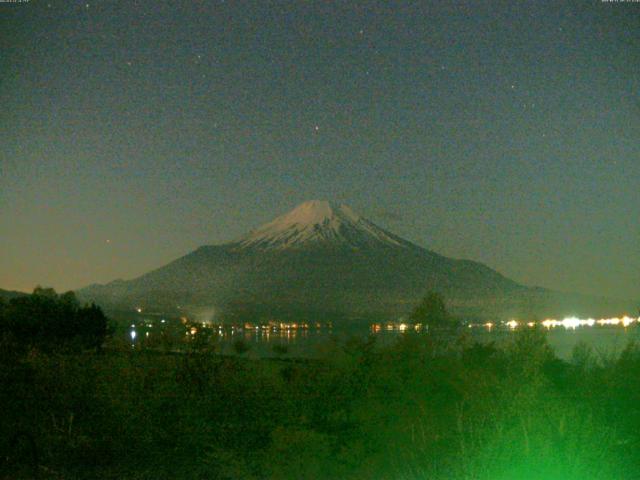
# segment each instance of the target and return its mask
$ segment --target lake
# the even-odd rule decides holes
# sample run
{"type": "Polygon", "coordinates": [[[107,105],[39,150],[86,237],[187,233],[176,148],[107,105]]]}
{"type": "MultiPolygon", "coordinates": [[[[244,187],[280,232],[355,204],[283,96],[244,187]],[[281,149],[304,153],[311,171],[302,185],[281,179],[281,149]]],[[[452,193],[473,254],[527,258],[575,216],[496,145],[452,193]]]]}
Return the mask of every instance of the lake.
{"type": "MultiPolygon", "coordinates": [[[[263,325],[223,326],[203,324],[186,320],[147,317],[127,321],[127,339],[133,346],[145,343],[152,346],[159,333],[171,329],[175,338],[191,341],[197,339],[215,343],[217,351],[224,354],[235,354],[239,339],[247,349],[245,356],[256,358],[283,356],[288,357],[320,357],[331,343],[343,343],[350,337],[365,338],[374,335],[379,345],[389,345],[402,335],[406,335],[414,326],[402,324],[373,325],[348,328],[332,328],[327,326],[298,324],[271,326],[263,325]]],[[[618,355],[631,340],[640,341],[640,319],[624,317],[620,319],[587,320],[567,319],[561,321],[549,320],[541,322],[547,332],[548,342],[560,358],[569,360],[574,346],[581,342],[592,347],[596,355],[618,355]]],[[[499,344],[509,341],[519,329],[531,327],[514,321],[497,325],[483,324],[467,326],[471,338],[483,343],[492,342],[499,344]]]]}

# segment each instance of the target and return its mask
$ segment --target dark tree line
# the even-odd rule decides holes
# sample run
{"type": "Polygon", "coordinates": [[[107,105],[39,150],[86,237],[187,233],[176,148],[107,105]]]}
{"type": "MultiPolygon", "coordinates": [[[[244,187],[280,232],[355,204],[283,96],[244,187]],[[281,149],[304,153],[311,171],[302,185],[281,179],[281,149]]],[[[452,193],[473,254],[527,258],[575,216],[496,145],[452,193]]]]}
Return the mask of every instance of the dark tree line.
{"type": "Polygon", "coordinates": [[[17,343],[27,345],[48,346],[73,344],[85,348],[91,348],[100,349],[105,339],[110,332],[109,321],[99,306],[92,304],[82,306],[72,291],[61,294],[57,294],[54,289],[37,287],[32,294],[14,298],[6,302],[0,299],[0,335],[10,338],[17,343]]]}

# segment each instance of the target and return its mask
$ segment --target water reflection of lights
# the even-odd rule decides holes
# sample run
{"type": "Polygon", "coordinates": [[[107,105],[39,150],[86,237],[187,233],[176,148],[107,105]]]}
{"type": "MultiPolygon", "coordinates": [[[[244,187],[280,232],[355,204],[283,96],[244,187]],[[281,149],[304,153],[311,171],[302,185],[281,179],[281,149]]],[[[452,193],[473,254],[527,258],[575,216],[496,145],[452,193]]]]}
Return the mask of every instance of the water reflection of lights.
{"type": "MultiPolygon", "coordinates": [[[[130,324],[130,328],[126,333],[132,347],[141,340],[149,341],[156,336],[154,330],[159,330],[159,334],[166,335],[179,334],[187,342],[197,338],[207,339],[213,341],[228,341],[239,337],[249,342],[270,342],[280,340],[286,343],[294,343],[303,338],[307,338],[313,334],[321,332],[331,334],[333,326],[329,323],[283,322],[269,321],[268,324],[249,322],[239,325],[231,325],[215,324],[198,321],[191,322],[187,317],[181,317],[174,322],[165,318],[154,320],[144,319],[138,322],[130,324]]],[[[143,342],[143,345],[151,345],[143,342]]]]}
{"type": "MultiPolygon", "coordinates": [[[[239,336],[243,337],[248,341],[270,342],[279,339],[287,343],[293,343],[310,336],[315,332],[325,329],[328,334],[332,332],[331,326],[323,324],[321,329],[314,324],[298,323],[283,323],[270,321],[268,325],[263,324],[247,323],[243,325],[205,325],[199,322],[195,325],[191,323],[184,324],[183,331],[187,340],[202,335],[209,335],[214,339],[231,339],[239,336]]],[[[487,321],[483,323],[467,323],[468,328],[481,328],[489,332],[502,329],[514,331],[526,328],[532,328],[538,325],[548,330],[560,327],[565,330],[574,330],[584,327],[610,327],[621,326],[625,328],[640,322],[640,318],[626,316],[597,319],[590,318],[582,319],[574,316],[558,319],[549,318],[541,321],[526,321],[513,319],[501,322],[493,321],[487,321]]],[[[399,322],[371,323],[369,332],[373,334],[383,334],[387,332],[394,332],[405,333],[411,331],[428,331],[428,327],[418,324],[399,322]]],[[[132,346],[137,342],[140,336],[136,330],[142,328],[142,339],[148,339],[153,336],[149,333],[159,327],[165,333],[165,325],[155,324],[146,320],[143,322],[131,323],[128,333],[132,346]]],[[[170,326],[169,322],[162,319],[160,323],[167,323],[166,329],[170,326]]]]}
{"type": "Polygon", "coordinates": [[[574,329],[585,326],[592,327],[597,324],[601,326],[611,325],[612,326],[622,325],[623,327],[627,327],[633,323],[640,321],[640,317],[638,319],[625,316],[621,318],[608,318],[596,320],[592,318],[586,319],[580,319],[576,317],[568,317],[562,320],[548,319],[543,321],[542,324],[545,328],[549,329],[561,326],[567,329],[574,329]]]}
{"type": "MultiPolygon", "coordinates": [[[[625,315],[621,317],[605,318],[596,320],[592,318],[583,319],[573,316],[562,319],[554,319],[550,318],[539,322],[529,321],[525,323],[514,319],[507,322],[502,322],[501,325],[511,330],[521,328],[525,325],[530,328],[540,325],[547,329],[551,329],[561,327],[567,330],[574,330],[580,327],[607,326],[619,326],[627,327],[635,323],[640,323],[640,318],[634,318],[625,315]]],[[[468,324],[468,328],[484,327],[490,331],[496,324],[491,322],[473,323],[468,324]]]]}

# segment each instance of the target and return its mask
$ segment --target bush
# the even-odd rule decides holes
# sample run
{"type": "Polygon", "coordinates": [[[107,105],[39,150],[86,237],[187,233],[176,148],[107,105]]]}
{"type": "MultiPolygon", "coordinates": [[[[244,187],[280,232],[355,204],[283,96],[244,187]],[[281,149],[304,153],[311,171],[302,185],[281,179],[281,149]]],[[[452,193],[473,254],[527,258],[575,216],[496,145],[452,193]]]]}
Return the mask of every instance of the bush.
{"type": "MultiPolygon", "coordinates": [[[[631,344],[615,362],[594,362],[584,349],[577,352],[575,365],[559,361],[548,346],[544,331],[523,330],[503,346],[457,342],[452,338],[448,348],[434,348],[431,335],[405,335],[392,345],[383,347],[371,339],[355,339],[332,345],[325,357],[312,360],[293,359],[252,359],[245,356],[223,356],[209,350],[193,348],[181,353],[109,349],[99,356],[92,351],[16,349],[13,342],[0,342],[0,406],[4,420],[0,425],[0,478],[35,477],[34,464],[42,478],[127,478],[312,479],[429,478],[434,480],[543,478],[586,479],[632,479],[640,466],[637,450],[640,445],[640,348],[631,344]]],[[[60,298],[46,295],[29,305],[40,305],[60,298]]]]}

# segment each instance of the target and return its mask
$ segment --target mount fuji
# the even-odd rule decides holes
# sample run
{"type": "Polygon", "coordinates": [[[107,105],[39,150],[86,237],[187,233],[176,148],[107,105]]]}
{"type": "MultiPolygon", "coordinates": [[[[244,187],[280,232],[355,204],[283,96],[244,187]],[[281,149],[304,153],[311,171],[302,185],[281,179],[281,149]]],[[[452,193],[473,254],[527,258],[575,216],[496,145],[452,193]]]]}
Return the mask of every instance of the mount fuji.
{"type": "Polygon", "coordinates": [[[537,287],[526,287],[477,262],[448,258],[403,239],[357,214],[347,206],[316,200],[303,203],[291,211],[229,243],[202,247],[162,267],[129,281],[119,280],[103,285],[92,285],[77,292],[83,299],[95,301],[110,309],[128,309],[138,306],[167,313],[182,309],[213,309],[217,318],[234,320],[264,318],[321,320],[326,319],[396,319],[407,314],[428,290],[442,292],[454,313],[467,318],[506,318],[516,315],[561,315],[569,313],[594,315],[615,308],[609,301],[575,294],[563,294],[537,287]]]}

